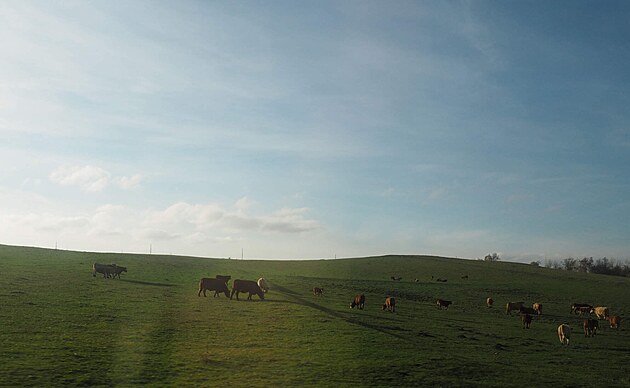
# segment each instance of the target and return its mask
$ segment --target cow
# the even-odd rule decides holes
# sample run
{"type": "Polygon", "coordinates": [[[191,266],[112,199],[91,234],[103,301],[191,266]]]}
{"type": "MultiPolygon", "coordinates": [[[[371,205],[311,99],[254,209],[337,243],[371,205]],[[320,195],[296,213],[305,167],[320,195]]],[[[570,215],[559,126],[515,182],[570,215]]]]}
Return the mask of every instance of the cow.
{"type": "Polygon", "coordinates": [[[585,314],[589,315],[591,312],[591,307],[585,306],[583,307],[577,307],[574,312],[575,314],[579,314],[581,316],[585,314]]]}
{"type": "Polygon", "coordinates": [[[621,317],[617,316],[609,316],[605,319],[609,322],[611,328],[616,328],[618,329],[620,325],[621,317]]]}
{"type": "Polygon", "coordinates": [[[598,320],[592,319],[588,318],[590,319],[585,319],[583,323],[585,337],[591,336],[591,337],[595,336],[596,332],[598,328],[598,320]]]}
{"type": "Polygon", "coordinates": [[[230,296],[228,288],[226,283],[222,279],[212,278],[202,278],[199,283],[198,297],[199,295],[200,297],[202,290],[205,298],[207,290],[211,291],[215,291],[214,297],[218,296],[218,292],[224,293],[226,297],[230,296]]]}
{"type": "Polygon", "coordinates": [[[264,300],[264,292],[257,283],[256,281],[235,279],[233,282],[232,290],[230,296],[231,301],[235,293],[236,295],[236,299],[239,300],[239,292],[248,292],[248,300],[252,300],[252,295],[257,294],[261,300],[264,300]]]}
{"type": "Polygon", "coordinates": [[[437,281],[440,282],[446,282],[449,280],[445,279],[438,278],[437,281]]]}
{"type": "Polygon", "coordinates": [[[560,326],[559,324],[557,331],[560,342],[563,344],[569,345],[569,342],[571,334],[571,328],[569,325],[565,324],[561,324],[560,326]]]}
{"type": "Polygon", "coordinates": [[[542,313],[542,309],[543,305],[540,303],[533,303],[532,307],[534,311],[535,311],[537,315],[541,315],[542,313]]]}
{"type": "Polygon", "coordinates": [[[448,309],[448,306],[452,304],[454,302],[440,299],[437,299],[436,304],[437,308],[441,310],[443,306],[446,309],[448,309]]]}
{"type": "Polygon", "coordinates": [[[594,313],[597,317],[599,319],[606,319],[609,314],[609,310],[608,307],[593,307],[595,308],[591,308],[590,313],[592,314],[594,313]]]}
{"type": "Polygon", "coordinates": [[[530,314],[524,313],[526,314],[521,314],[521,319],[523,324],[523,328],[525,328],[529,329],[532,321],[532,317],[530,314]]]}
{"type": "Polygon", "coordinates": [[[527,307],[522,306],[519,310],[520,313],[523,314],[529,314],[533,315],[537,313],[535,309],[527,307]]]}
{"type": "Polygon", "coordinates": [[[215,278],[221,280],[225,283],[227,284],[231,278],[231,276],[229,275],[216,275],[215,278]]]}
{"type": "Polygon", "coordinates": [[[120,280],[120,274],[123,272],[127,272],[127,268],[125,267],[119,266],[115,264],[112,264],[110,265],[111,269],[110,273],[112,274],[112,278],[116,278],[117,275],[120,280]]]}
{"type": "Polygon", "coordinates": [[[269,291],[269,287],[270,288],[266,279],[261,277],[261,278],[258,279],[257,284],[260,289],[265,293],[266,293],[269,291]]]}
{"type": "Polygon", "coordinates": [[[319,287],[314,287],[313,290],[313,294],[316,296],[322,296],[324,289],[319,287]]]}
{"type": "Polygon", "coordinates": [[[488,308],[492,307],[494,301],[493,300],[491,297],[489,297],[486,299],[486,303],[488,308]]]}
{"type": "Polygon", "coordinates": [[[382,306],[382,310],[386,310],[386,309],[393,313],[395,312],[395,308],[396,302],[394,297],[390,297],[388,296],[385,301],[385,302],[382,306]]]}
{"type": "Polygon", "coordinates": [[[469,278],[468,275],[464,275],[460,277],[462,278],[460,279],[466,279],[467,280],[469,278]]]}
{"type": "Polygon", "coordinates": [[[588,310],[592,309],[593,307],[592,305],[588,304],[577,303],[573,303],[571,306],[571,313],[578,314],[578,310],[582,308],[588,308],[588,310]]]}
{"type": "Polygon", "coordinates": [[[511,311],[518,311],[523,307],[523,303],[525,302],[508,302],[506,305],[506,313],[510,315],[511,311]]]}
{"type": "Polygon", "coordinates": [[[398,277],[393,276],[389,277],[392,279],[391,280],[395,281],[399,281],[402,280],[402,277],[398,277]]]}
{"type": "Polygon", "coordinates": [[[96,273],[102,273],[104,278],[109,278],[113,270],[113,268],[111,265],[105,264],[94,263],[93,266],[93,277],[96,277],[96,273]]]}
{"type": "Polygon", "coordinates": [[[365,297],[365,295],[363,294],[357,294],[351,304],[350,307],[351,308],[357,307],[359,309],[364,309],[365,297]]]}

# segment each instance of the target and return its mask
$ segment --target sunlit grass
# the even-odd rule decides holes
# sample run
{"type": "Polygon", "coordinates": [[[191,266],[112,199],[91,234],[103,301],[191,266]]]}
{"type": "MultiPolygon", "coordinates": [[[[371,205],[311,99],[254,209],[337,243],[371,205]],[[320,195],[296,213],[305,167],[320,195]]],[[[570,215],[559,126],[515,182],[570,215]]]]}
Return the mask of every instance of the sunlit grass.
{"type": "Polygon", "coordinates": [[[603,326],[595,338],[583,338],[579,318],[569,314],[569,304],[578,301],[609,306],[615,314],[625,316],[630,304],[630,280],[623,278],[571,273],[512,263],[491,263],[428,257],[389,257],[343,260],[292,262],[224,260],[168,256],[101,254],[0,246],[1,281],[0,286],[1,319],[0,386],[116,385],[295,386],[452,386],[569,385],[594,382],[598,385],[628,386],[627,367],[630,357],[630,336],[623,323],[620,331],[603,326]],[[273,286],[263,302],[196,296],[199,278],[217,274],[255,280],[263,274],[273,286]],[[534,319],[531,330],[523,329],[519,317],[505,315],[504,304],[512,299],[543,303],[545,314],[534,319]],[[129,270],[120,280],[92,278],[91,265],[95,261],[127,266],[129,270]],[[572,324],[574,331],[570,347],[561,346],[554,331],[561,322],[572,324]],[[356,292],[366,293],[366,309],[361,311],[348,308],[356,292]],[[397,297],[398,305],[394,315],[379,308],[387,295],[397,297]],[[437,310],[434,300],[439,297],[455,301],[448,310],[437,310]],[[324,295],[316,298],[312,293],[313,286],[324,287],[324,295]],[[495,307],[488,309],[484,302],[487,295],[495,298],[495,307]],[[404,277],[399,283],[388,279],[393,275],[404,277]],[[431,277],[448,278],[446,283],[435,282],[431,277]]]}

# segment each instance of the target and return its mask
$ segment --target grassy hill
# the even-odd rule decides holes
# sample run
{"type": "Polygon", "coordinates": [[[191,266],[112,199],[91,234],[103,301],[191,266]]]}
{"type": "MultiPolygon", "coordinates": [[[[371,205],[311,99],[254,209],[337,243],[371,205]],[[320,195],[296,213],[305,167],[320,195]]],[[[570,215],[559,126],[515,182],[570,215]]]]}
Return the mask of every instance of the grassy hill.
{"type": "Polygon", "coordinates": [[[596,338],[584,338],[580,318],[569,314],[570,303],[581,302],[609,306],[613,315],[630,316],[630,278],[574,273],[506,262],[493,263],[424,256],[396,256],[314,261],[244,261],[171,256],[114,254],[61,251],[0,245],[0,386],[118,385],[284,386],[516,386],[630,386],[630,333],[628,321],[622,321],[620,330],[610,329],[603,320],[596,338]],[[197,296],[198,280],[218,274],[229,274],[234,279],[267,278],[272,288],[264,300],[251,301],[197,296]],[[519,317],[505,314],[506,301],[543,302],[543,315],[534,319],[531,329],[523,329],[519,317]],[[91,275],[93,262],[115,263],[129,268],[119,281],[91,275]],[[560,345],[555,330],[560,323],[569,323],[574,330],[569,347],[560,345]],[[360,291],[366,294],[366,310],[360,311],[348,308],[353,296],[360,291]],[[387,295],[398,298],[397,313],[382,312],[380,307],[387,295]],[[455,301],[448,310],[437,310],[434,303],[437,297],[455,301]],[[314,286],[324,287],[324,296],[315,298],[311,291],[314,286]],[[485,297],[493,296],[496,307],[486,308],[485,297]],[[401,282],[390,281],[392,275],[403,277],[401,282]],[[449,282],[435,282],[439,276],[449,282]]]}

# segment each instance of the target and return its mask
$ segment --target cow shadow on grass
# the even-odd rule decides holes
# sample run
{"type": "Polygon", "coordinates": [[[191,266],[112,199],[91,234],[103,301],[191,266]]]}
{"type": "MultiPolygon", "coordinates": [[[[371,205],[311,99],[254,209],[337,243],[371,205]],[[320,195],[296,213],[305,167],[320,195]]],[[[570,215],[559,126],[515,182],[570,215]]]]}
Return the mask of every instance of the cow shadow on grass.
{"type": "Polygon", "coordinates": [[[274,289],[287,296],[294,299],[296,301],[282,300],[275,300],[272,302],[281,303],[290,303],[297,304],[315,309],[332,317],[346,322],[352,324],[388,335],[404,341],[409,341],[410,337],[394,333],[388,330],[401,330],[397,327],[381,326],[365,322],[359,319],[329,308],[320,305],[307,300],[301,297],[295,292],[287,288],[274,284],[274,289]]]}
{"type": "Polygon", "coordinates": [[[177,286],[175,284],[163,283],[151,282],[135,280],[125,279],[120,279],[121,282],[125,282],[143,285],[147,286],[164,287],[173,287],[177,286]]]}

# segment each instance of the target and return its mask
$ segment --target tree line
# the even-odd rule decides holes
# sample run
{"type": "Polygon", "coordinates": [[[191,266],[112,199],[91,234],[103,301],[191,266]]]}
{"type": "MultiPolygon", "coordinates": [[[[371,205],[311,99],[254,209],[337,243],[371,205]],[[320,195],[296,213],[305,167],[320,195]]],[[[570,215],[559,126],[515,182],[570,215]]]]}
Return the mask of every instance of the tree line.
{"type": "Polygon", "coordinates": [[[556,269],[560,269],[577,272],[582,272],[600,274],[619,276],[630,276],[630,264],[626,263],[620,263],[613,259],[609,259],[605,257],[597,259],[593,259],[592,257],[585,257],[581,259],[577,259],[571,257],[558,261],[546,260],[545,267],[556,269]]]}

